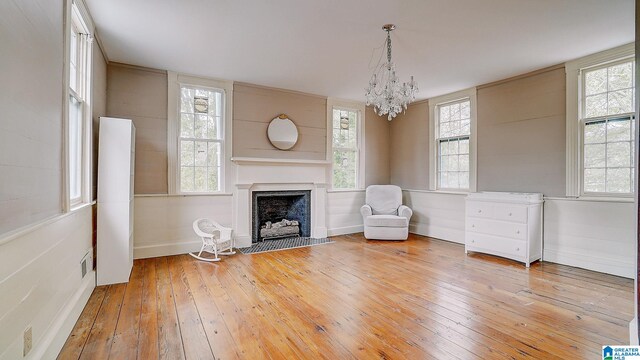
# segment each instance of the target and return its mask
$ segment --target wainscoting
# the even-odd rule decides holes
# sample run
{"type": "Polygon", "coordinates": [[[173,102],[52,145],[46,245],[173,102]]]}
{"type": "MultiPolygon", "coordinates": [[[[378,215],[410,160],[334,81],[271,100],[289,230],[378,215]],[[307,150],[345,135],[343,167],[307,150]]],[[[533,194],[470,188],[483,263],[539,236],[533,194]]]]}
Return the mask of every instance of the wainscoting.
{"type": "MultiPolygon", "coordinates": [[[[625,277],[633,278],[635,273],[634,250],[635,227],[634,222],[634,206],[633,202],[579,200],[558,198],[545,199],[544,210],[544,260],[625,277]]],[[[410,232],[458,243],[464,243],[464,228],[465,194],[440,193],[417,190],[403,190],[404,202],[413,209],[414,213],[410,226],[410,232]]]]}
{"type": "Polygon", "coordinates": [[[10,238],[5,238],[0,245],[0,293],[3,299],[0,304],[0,359],[23,359],[23,331],[32,326],[33,348],[25,359],[51,359],[55,358],[80,315],[95,286],[95,273],[89,265],[88,272],[83,279],[81,271],[81,262],[86,254],[92,254],[92,213],[91,206],[86,206],[73,212],[53,218],[30,227],[10,238]]]}
{"type": "Polygon", "coordinates": [[[212,219],[224,226],[232,226],[232,195],[200,196],[136,195],[134,209],[134,258],[146,258],[188,253],[199,250],[202,242],[195,234],[192,227],[192,222],[198,218],[204,217],[212,219]]]}
{"type": "MultiPolygon", "coordinates": [[[[544,260],[601,272],[632,278],[634,273],[634,220],[633,203],[625,202],[594,201],[551,198],[544,201],[544,260]]],[[[200,242],[192,231],[192,221],[199,217],[211,217],[226,226],[232,226],[232,196],[136,196],[135,211],[135,258],[145,258],[186,253],[199,249],[200,242]]],[[[457,243],[464,243],[464,228],[465,194],[441,193],[418,190],[403,190],[404,202],[414,210],[409,232],[457,243]]],[[[363,226],[360,208],[365,201],[365,190],[350,191],[328,191],[326,201],[326,217],[329,236],[363,232],[363,226]]]]}

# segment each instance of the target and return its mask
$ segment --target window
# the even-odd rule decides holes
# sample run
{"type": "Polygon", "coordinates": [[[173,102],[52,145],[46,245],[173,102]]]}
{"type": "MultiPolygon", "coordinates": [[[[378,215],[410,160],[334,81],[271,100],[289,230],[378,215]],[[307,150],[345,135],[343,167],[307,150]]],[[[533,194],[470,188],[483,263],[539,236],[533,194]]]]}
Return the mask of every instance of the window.
{"type": "Polygon", "coordinates": [[[68,60],[69,74],[68,78],[67,139],[66,147],[67,155],[68,189],[69,206],[77,205],[88,200],[87,191],[89,180],[89,158],[88,154],[90,143],[91,110],[90,106],[91,72],[91,54],[92,38],[87,23],[83,17],[77,2],[73,2],[70,11],[69,45],[68,60]]]}
{"type": "Polygon", "coordinates": [[[209,194],[228,195],[229,191],[225,186],[232,182],[233,173],[225,170],[231,166],[231,139],[233,99],[233,82],[199,77],[168,71],[168,111],[167,124],[168,190],[169,194],[209,194]]]}
{"type": "Polygon", "coordinates": [[[217,192],[221,191],[221,180],[224,143],[223,119],[224,107],[224,91],[220,89],[198,87],[187,85],[180,85],[179,142],[179,155],[178,159],[179,177],[179,191],[186,193],[192,192],[199,193],[217,192]]]}
{"type": "Polygon", "coordinates": [[[473,135],[475,127],[475,89],[471,89],[429,100],[432,122],[433,144],[431,148],[432,153],[431,164],[432,176],[430,190],[473,191],[475,186],[474,153],[472,144],[476,143],[473,135]]]}
{"type": "Polygon", "coordinates": [[[470,103],[469,99],[438,106],[438,133],[437,137],[438,147],[437,163],[438,173],[438,189],[469,189],[469,151],[470,129],[470,103]]]}
{"type": "Polygon", "coordinates": [[[567,196],[629,196],[633,194],[635,177],[634,167],[635,117],[635,65],[632,46],[624,46],[592,55],[566,64],[567,78],[567,196]]]}
{"type": "Polygon", "coordinates": [[[334,107],[332,110],[332,182],[334,189],[355,189],[359,187],[359,171],[360,153],[359,149],[360,141],[360,111],[334,107]]]}

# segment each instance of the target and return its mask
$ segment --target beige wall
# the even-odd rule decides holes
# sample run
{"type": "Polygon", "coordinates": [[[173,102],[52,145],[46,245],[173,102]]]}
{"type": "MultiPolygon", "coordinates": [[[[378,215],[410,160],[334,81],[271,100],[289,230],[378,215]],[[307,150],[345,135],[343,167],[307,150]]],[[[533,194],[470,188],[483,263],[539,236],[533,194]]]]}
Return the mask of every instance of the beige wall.
{"type": "Polygon", "coordinates": [[[92,76],[92,107],[93,147],[92,151],[93,157],[93,164],[92,199],[96,199],[97,191],[97,172],[99,121],[99,117],[107,115],[107,62],[97,42],[94,42],[93,47],[92,59],[93,63],[92,76]]]}
{"type": "Polygon", "coordinates": [[[565,196],[565,72],[564,67],[556,67],[502,82],[479,87],[477,93],[477,143],[478,191],[507,191],[540,192],[547,196],[565,196]]]}
{"type": "Polygon", "coordinates": [[[429,110],[427,101],[422,101],[410,105],[405,113],[400,115],[390,122],[390,182],[405,189],[418,189],[425,190],[428,188],[429,170],[429,110]]]}
{"type": "Polygon", "coordinates": [[[4,25],[0,35],[0,66],[3,78],[0,87],[0,192],[0,234],[19,228],[60,213],[62,209],[62,188],[61,153],[62,149],[63,49],[63,1],[27,1],[9,0],[0,2],[0,23],[4,25]]]}
{"type": "Polygon", "coordinates": [[[382,184],[390,184],[389,164],[390,125],[386,117],[381,117],[376,114],[372,107],[367,107],[365,113],[365,185],[382,184]]]}
{"type": "Polygon", "coordinates": [[[279,89],[268,88],[249,84],[238,83],[234,85],[233,104],[233,157],[242,157],[274,158],[324,160],[326,155],[326,110],[327,98],[320,96],[279,89]],[[271,120],[282,113],[286,114],[298,126],[299,136],[297,144],[291,149],[287,151],[278,150],[267,140],[267,128],[271,120]]]}
{"type": "Polygon", "coordinates": [[[107,73],[107,115],[111,117],[119,117],[132,119],[136,128],[135,194],[166,194],[168,190],[167,173],[167,75],[165,71],[130,66],[121,64],[109,63],[107,73]]]}

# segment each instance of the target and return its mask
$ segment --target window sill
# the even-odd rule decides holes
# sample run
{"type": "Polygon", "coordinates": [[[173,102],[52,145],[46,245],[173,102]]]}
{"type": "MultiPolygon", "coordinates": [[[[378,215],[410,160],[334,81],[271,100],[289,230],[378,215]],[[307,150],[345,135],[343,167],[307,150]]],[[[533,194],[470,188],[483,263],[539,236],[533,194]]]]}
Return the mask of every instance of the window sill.
{"type": "Polygon", "coordinates": [[[364,192],[367,190],[365,189],[329,189],[328,188],[327,193],[341,193],[358,192],[364,192]]]}
{"type": "Polygon", "coordinates": [[[411,189],[402,189],[402,191],[412,192],[425,193],[434,194],[455,195],[463,195],[465,196],[472,192],[468,191],[456,191],[436,190],[431,190],[411,189]]]}
{"type": "Polygon", "coordinates": [[[96,204],[97,202],[96,200],[92,200],[94,201],[76,204],[71,206],[68,212],[69,213],[77,212],[78,211],[86,207],[92,206],[96,204]]]}

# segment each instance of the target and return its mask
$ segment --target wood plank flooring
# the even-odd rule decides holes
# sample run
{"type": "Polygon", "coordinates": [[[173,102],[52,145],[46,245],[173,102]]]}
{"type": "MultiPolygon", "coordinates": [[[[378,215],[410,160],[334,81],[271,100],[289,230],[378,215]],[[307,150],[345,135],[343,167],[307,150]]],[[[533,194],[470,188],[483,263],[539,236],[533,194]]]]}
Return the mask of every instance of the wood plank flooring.
{"type": "Polygon", "coordinates": [[[550,263],[534,263],[530,269],[510,260],[478,254],[465,255],[463,245],[412,235],[407,242],[366,241],[360,234],[335,237],[333,244],[251,255],[239,254],[217,263],[202,263],[187,255],[136,260],[129,283],[96,288],[58,359],[351,359],[379,359],[600,359],[601,345],[624,344],[628,342],[628,324],[633,315],[633,280],[550,263]]]}

